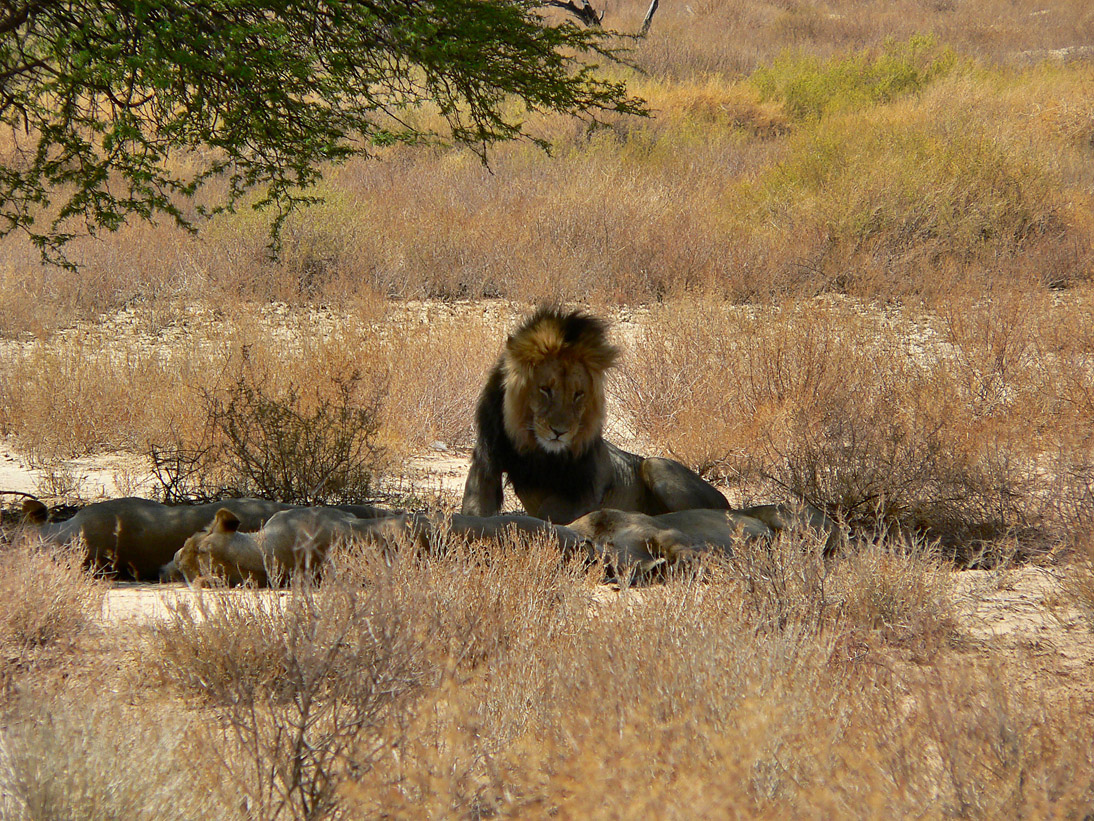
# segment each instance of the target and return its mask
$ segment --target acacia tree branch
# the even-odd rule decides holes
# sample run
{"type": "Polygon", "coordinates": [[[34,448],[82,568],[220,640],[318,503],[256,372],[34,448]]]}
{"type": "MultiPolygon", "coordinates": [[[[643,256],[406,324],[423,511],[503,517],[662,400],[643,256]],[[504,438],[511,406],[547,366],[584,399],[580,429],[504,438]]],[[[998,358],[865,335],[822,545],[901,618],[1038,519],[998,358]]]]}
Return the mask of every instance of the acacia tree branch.
{"type": "Polygon", "coordinates": [[[571,0],[544,0],[544,4],[553,7],[564,9],[572,14],[588,26],[593,27],[600,27],[604,14],[602,13],[598,14],[589,1],[590,0],[584,0],[579,4],[571,0]]]}
{"type": "Polygon", "coordinates": [[[314,200],[306,195],[328,166],[394,143],[455,142],[483,154],[492,142],[523,138],[545,145],[526,125],[528,112],[557,112],[595,121],[604,113],[645,114],[645,103],[627,94],[624,82],[598,74],[596,60],[627,63],[616,35],[600,28],[600,17],[588,0],[340,0],[336,3],[286,5],[278,0],[143,0],[137,4],[112,0],[0,0],[0,128],[7,134],[25,133],[29,142],[17,159],[0,159],[0,237],[21,229],[51,262],[64,262],[62,249],[81,220],[89,232],[118,229],[131,215],[150,220],[165,214],[187,229],[192,213],[201,219],[233,208],[250,190],[258,189],[257,208],[274,208],[273,239],[293,206],[314,200]],[[185,211],[181,204],[216,177],[227,192],[210,205],[199,201],[185,211]],[[406,113],[428,102],[438,106],[442,125],[423,125],[406,113]],[[544,20],[541,9],[552,5],[574,14],[586,27],[544,20]],[[181,166],[172,159],[181,151],[194,161],[181,166]]]}
{"type": "Polygon", "coordinates": [[[645,17],[638,36],[644,38],[648,33],[653,17],[659,6],[659,0],[652,0],[645,17]]]}
{"type": "MultiPolygon", "coordinates": [[[[587,26],[600,28],[605,12],[597,13],[588,0],[583,0],[579,3],[574,0],[543,0],[544,5],[562,9],[570,13],[587,26]]],[[[653,17],[659,6],[659,0],[652,0],[636,38],[643,38],[647,36],[653,17]]]]}

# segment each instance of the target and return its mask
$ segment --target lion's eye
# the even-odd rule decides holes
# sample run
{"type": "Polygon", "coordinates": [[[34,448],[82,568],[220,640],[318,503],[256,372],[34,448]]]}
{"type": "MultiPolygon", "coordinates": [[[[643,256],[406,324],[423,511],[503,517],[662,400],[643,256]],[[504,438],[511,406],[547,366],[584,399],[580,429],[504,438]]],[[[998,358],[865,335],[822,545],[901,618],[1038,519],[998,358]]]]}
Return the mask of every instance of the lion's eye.
{"type": "Polygon", "coordinates": [[[580,403],[584,398],[585,394],[584,391],[578,391],[574,393],[574,398],[573,400],[575,405],[580,403]]]}
{"type": "Polygon", "coordinates": [[[552,395],[552,389],[548,386],[540,386],[540,391],[545,398],[550,399],[552,395]]]}

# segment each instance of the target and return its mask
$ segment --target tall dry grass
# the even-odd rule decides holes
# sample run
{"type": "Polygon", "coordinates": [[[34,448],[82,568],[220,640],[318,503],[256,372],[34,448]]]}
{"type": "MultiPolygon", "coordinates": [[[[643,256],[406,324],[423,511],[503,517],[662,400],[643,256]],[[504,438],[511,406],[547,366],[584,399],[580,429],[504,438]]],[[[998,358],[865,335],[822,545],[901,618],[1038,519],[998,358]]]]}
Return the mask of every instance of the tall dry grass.
{"type": "Polygon", "coordinates": [[[82,568],[83,554],[78,548],[58,548],[18,534],[13,542],[0,542],[0,651],[3,655],[0,667],[6,677],[12,667],[28,662],[40,653],[65,655],[74,651],[78,645],[94,628],[102,606],[105,584],[87,574],[82,568]]]}
{"type": "Polygon", "coordinates": [[[216,799],[215,817],[324,818],[373,816],[518,817],[871,816],[878,813],[987,818],[1015,812],[1082,814],[1094,799],[1088,697],[1055,689],[1034,659],[980,653],[955,637],[950,576],[921,548],[885,538],[827,564],[805,543],[784,540],[762,555],[710,562],[657,588],[616,592],[599,586],[600,570],[564,564],[551,546],[533,542],[489,551],[472,544],[425,558],[406,548],[386,557],[343,549],[319,589],[305,584],[261,600],[251,591],[206,591],[197,604],[176,604],[172,617],[141,629],[139,641],[116,645],[113,665],[102,665],[102,692],[39,691],[37,710],[52,720],[17,722],[0,771],[9,802],[48,801],[70,813],[123,807],[130,817],[149,817],[165,806],[173,817],[198,817],[216,799]],[[129,702],[108,727],[98,720],[118,689],[129,702]],[[114,773],[101,774],[102,743],[118,743],[114,773]],[[130,760],[145,760],[140,794],[129,788],[130,760]],[[91,700],[83,713],[72,710],[73,697],[91,700]]]}
{"type": "Polygon", "coordinates": [[[123,818],[145,821],[246,817],[238,810],[237,796],[223,789],[215,771],[191,767],[193,760],[207,751],[195,746],[197,721],[169,704],[146,702],[134,705],[118,692],[71,680],[65,685],[55,684],[26,691],[5,713],[4,742],[0,755],[0,815],[13,821],[38,821],[49,818],[78,818],[100,821],[123,818]]]}
{"type": "Polygon", "coordinates": [[[1046,546],[1089,524],[1091,441],[1087,403],[1090,387],[1088,306],[1085,299],[1059,302],[1050,295],[1015,292],[981,300],[953,299],[932,312],[883,311],[845,300],[798,302],[775,309],[732,308],[712,301],[666,306],[656,311],[627,359],[618,396],[640,438],[731,482],[746,501],[790,492],[859,522],[880,518],[937,535],[972,556],[978,541],[1012,533],[1046,546]]]}
{"type": "MultiPolygon", "coordinates": [[[[994,63],[944,27],[896,28],[898,39],[885,39],[876,21],[877,36],[832,39],[823,29],[803,40],[777,40],[743,71],[657,68],[629,79],[655,112],[651,120],[618,119],[591,133],[556,117],[536,125],[556,145],[553,157],[524,145],[498,147],[486,168],[472,155],[445,148],[394,148],[371,160],[334,169],[318,192],[326,201],[289,219],[281,259],[267,254],[269,216],[244,208],[210,222],[197,240],[163,226],[126,225],[121,234],[73,245],[73,258],[84,266],[78,278],[43,269],[18,237],[5,241],[0,274],[0,333],[10,336],[50,330],[127,304],[155,305],[179,299],[235,306],[241,302],[354,305],[381,297],[561,299],[640,304],[702,290],[738,301],[766,301],[833,291],[881,299],[905,299],[960,290],[982,293],[1002,282],[1027,287],[1069,287],[1090,279],[1092,234],[1090,66],[1043,58],[994,63]]],[[[673,15],[752,15],[774,18],[817,15],[838,28],[871,13],[892,21],[887,5],[860,9],[728,3],[666,13],[665,26],[673,15]]],[[[996,11],[1035,30],[1078,31],[1091,23],[1074,3],[1064,8],[996,11]]],[[[949,20],[971,14],[970,31],[986,23],[979,7],[926,14],[949,20]]],[[[712,34],[696,22],[685,27],[699,41],[712,34]]],[[[903,12],[914,20],[926,13],[909,7],[903,12]]]]}

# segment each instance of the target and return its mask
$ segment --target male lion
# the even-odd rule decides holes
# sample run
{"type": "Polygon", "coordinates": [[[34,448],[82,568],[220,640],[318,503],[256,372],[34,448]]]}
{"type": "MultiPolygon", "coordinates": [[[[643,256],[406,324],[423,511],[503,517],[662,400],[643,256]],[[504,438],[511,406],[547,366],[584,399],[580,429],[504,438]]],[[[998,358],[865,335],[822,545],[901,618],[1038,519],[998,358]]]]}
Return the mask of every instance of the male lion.
{"type": "Polygon", "coordinates": [[[565,312],[555,307],[542,307],[511,335],[482,392],[476,412],[477,440],[462,502],[462,513],[485,517],[496,513],[502,505],[502,477],[505,473],[528,515],[564,524],[596,509],[611,508],[653,515],[696,508],[728,509],[728,502],[719,492],[683,464],[666,458],[646,458],[621,450],[601,437],[605,416],[604,375],[617,359],[618,350],[607,342],[605,322],[580,311],[565,312]]]}

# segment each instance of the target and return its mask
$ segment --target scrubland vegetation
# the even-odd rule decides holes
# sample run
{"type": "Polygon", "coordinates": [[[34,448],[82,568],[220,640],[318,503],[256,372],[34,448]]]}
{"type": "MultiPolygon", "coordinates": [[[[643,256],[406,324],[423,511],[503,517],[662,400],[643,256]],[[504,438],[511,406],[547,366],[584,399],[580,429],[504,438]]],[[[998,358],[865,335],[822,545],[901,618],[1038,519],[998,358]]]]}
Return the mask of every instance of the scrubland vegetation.
{"type": "MultiPolygon", "coordinates": [[[[955,629],[953,578],[919,546],[857,543],[850,560],[829,566],[799,538],[641,591],[614,593],[600,587],[600,570],[560,564],[555,548],[524,544],[483,556],[474,547],[424,559],[404,550],[391,561],[344,552],[318,591],[302,584],[271,599],[240,592],[178,601],[167,619],[144,625],[113,625],[108,636],[70,626],[63,640],[78,642],[80,652],[49,646],[33,657],[32,673],[13,670],[0,771],[6,817],[223,818],[633,816],[683,817],[792,815],[796,817],[1078,815],[1091,806],[1090,693],[1061,688],[1010,654],[977,652],[955,629]]],[[[62,574],[56,583],[76,600],[92,581],[62,574]]],[[[20,582],[36,578],[30,553],[8,570],[20,582]]]]}
{"type": "MultiPolygon", "coordinates": [[[[698,469],[740,504],[803,497],[851,525],[851,541],[828,561],[804,533],[639,590],[607,590],[601,569],[565,565],[544,545],[456,548],[441,557],[340,555],[323,583],[259,600],[242,592],[181,599],[161,623],[102,627],[97,615],[104,588],[61,553],[4,545],[0,602],[0,815],[13,818],[654,817],[1083,817],[1094,810],[1093,692],[1084,674],[1094,657],[1094,54],[1094,14],[1084,2],[718,2],[666,4],[632,55],[643,71],[626,77],[654,113],[589,131],[561,118],[537,122],[554,156],[526,144],[497,147],[484,168],[473,154],[439,147],[396,147],[329,172],[320,204],[289,219],[280,260],[267,258],[268,218],[247,209],[215,218],[196,239],[167,226],[133,225],[73,248],[80,275],[47,268],[15,237],[0,243],[0,433],[38,465],[62,473],[67,458],[120,450],[158,459],[162,493],[179,498],[227,489],[349,501],[396,486],[408,456],[471,445],[474,398],[510,324],[541,299],[580,304],[611,318],[624,360],[610,385],[609,438],[645,453],[671,455],[698,469]],[[961,629],[960,603],[1014,584],[1012,574],[1036,566],[1060,582],[1044,603],[1057,642],[982,640],[961,629]],[[284,485],[275,465],[322,453],[338,456],[341,474],[318,459],[284,485]]],[[[647,4],[608,3],[605,23],[635,31],[647,4]]]]}

